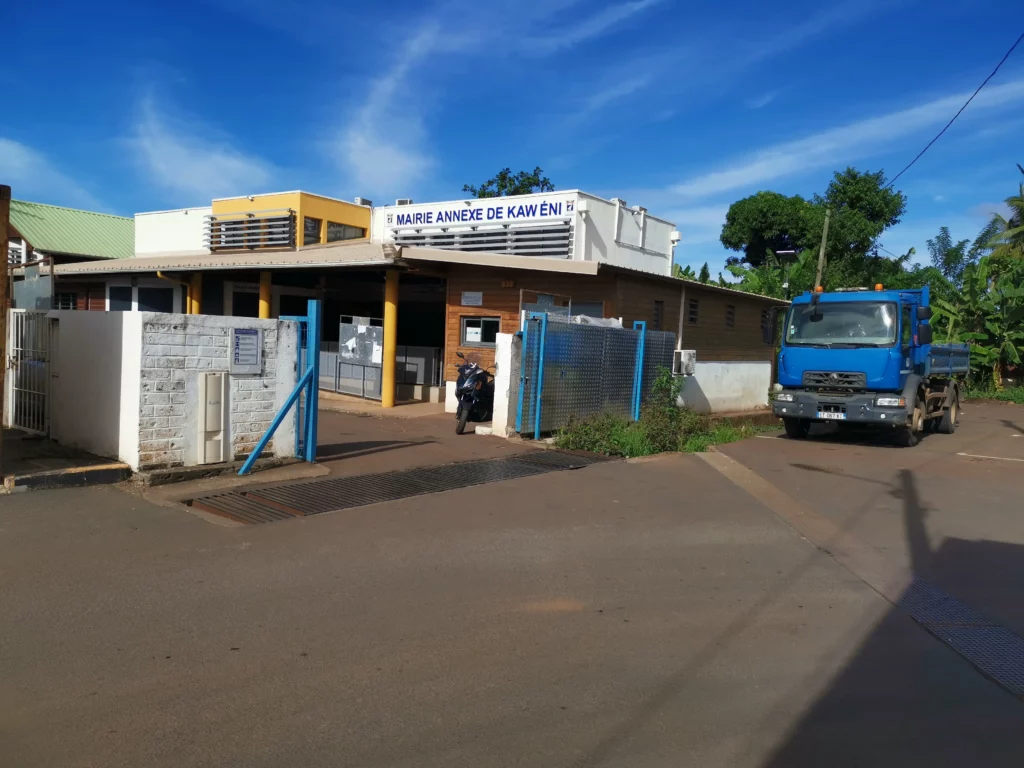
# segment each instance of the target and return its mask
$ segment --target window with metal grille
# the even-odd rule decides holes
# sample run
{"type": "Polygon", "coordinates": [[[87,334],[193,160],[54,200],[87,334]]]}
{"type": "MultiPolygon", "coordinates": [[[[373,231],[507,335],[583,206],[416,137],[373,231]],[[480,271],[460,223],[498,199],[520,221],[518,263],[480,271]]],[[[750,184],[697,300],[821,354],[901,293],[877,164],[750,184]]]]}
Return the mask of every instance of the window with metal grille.
{"type": "Polygon", "coordinates": [[[725,320],[725,324],[728,329],[732,329],[735,328],[735,317],[736,313],[734,305],[727,305],[726,308],[725,320]]]}
{"type": "Polygon", "coordinates": [[[77,294],[73,292],[58,292],[54,298],[54,308],[58,310],[75,310],[77,306],[77,294]]]}
{"type": "Polygon", "coordinates": [[[8,241],[8,262],[11,264],[20,264],[24,262],[24,251],[22,246],[11,241],[8,241]]]}
{"type": "Polygon", "coordinates": [[[695,299],[690,299],[688,303],[688,323],[695,326],[698,322],[699,316],[699,300],[695,299]]]}
{"type": "Polygon", "coordinates": [[[462,326],[461,345],[466,346],[477,346],[492,347],[496,345],[496,336],[500,331],[501,321],[499,317],[461,317],[462,326]]]}
{"type": "Polygon", "coordinates": [[[357,239],[363,239],[366,235],[366,230],[361,228],[329,221],[327,223],[327,234],[326,241],[329,243],[333,242],[357,239]]]}
{"type": "Polygon", "coordinates": [[[661,331],[663,326],[664,308],[664,301],[656,300],[654,302],[654,307],[652,323],[652,330],[661,331]]]}

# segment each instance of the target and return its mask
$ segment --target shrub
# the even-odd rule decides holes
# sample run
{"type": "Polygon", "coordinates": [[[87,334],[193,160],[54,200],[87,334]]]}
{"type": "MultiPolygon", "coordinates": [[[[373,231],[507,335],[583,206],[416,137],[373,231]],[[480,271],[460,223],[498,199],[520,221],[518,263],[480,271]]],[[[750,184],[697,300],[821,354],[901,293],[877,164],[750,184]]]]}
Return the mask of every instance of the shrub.
{"type": "Polygon", "coordinates": [[[661,369],[652,387],[652,391],[642,408],[640,420],[635,423],[611,414],[601,414],[583,418],[570,418],[569,423],[558,434],[555,442],[559,448],[585,451],[629,458],[673,451],[700,452],[715,444],[731,442],[751,436],[756,430],[748,425],[738,428],[727,422],[713,424],[707,416],[676,405],[682,383],[666,370],[661,369]]]}

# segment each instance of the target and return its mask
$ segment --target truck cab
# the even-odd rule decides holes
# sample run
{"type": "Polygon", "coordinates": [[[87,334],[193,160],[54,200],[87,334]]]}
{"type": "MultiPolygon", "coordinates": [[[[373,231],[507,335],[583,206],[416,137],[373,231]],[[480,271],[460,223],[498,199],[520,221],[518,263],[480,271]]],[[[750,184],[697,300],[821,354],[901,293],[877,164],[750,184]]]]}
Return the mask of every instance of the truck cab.
{"type": "Polygon", "coordinates": [[[953,431],[958,416],[959,394],[955,375],[968,371],[967,345],[933,345],[929,288],[888,291],[877,285],[874,290],[858,289],[806,292],[795,299],[785,313],[773,397],[773,413],[783,419],[789,437],[805,438],[813,422],[857,423],[898,430],[903,442],[912,446],[927,427],[936,426],[939,431],[953,431]]]}

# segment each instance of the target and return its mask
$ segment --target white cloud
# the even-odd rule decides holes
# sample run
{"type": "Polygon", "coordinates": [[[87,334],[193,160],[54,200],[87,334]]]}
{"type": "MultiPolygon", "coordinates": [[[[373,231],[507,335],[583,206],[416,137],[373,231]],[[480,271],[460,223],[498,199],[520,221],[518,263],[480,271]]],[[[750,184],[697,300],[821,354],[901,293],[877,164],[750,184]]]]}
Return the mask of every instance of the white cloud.
{"type": "Polygon", "coordinates": [[[153,182],[165,189],[189,197],[183,201],[193,205],[213,198],[267,191],[277,185],[273,166],[260,158],[240,152],[226,138],[213,136],[211,130],[192,119],[187,122],[169,117],[157,108],[153,96],[143,98],[139,106],[139,117],[130,144],[134,151],[136,161],[153,182]]]}
{"type": "Polygon", "coordinates": [[[0,180],[11,186],[13,198],[17,199],[76,207],[92,210],[104,210],[103,206],[85,189],[55,166],[45,155],[26,145],[16,141],[0,137],[0,180]]]}
{"type": "MultiPolygon", "coordinates": [[[[813,169],[842,163],[876,152],[898,140],[944,124],[968,98],[968,94],[962,93],[939,99],[917,106],[827,130],[802,139],[783,143],[761,150],[744,160],[678,184],[671,188],[674,193],[687,197],[703,197],[752,186],[813,169]]],[[[1024,79],[985,89],[973,101],[966,114],[1024,101],[1024,79]]]]}
{"type": "Polygon", "coordinates": [[[778,95],[778,91],[774,91],[757,96],[749,98],[744,101],[744,105],[749,109],[756,110],[763,108],[773,101],[778,95]]]}
{"type": "Polygon", "coordinates": [[[675,223],[682,236],[682,245],[689,245],[718,242],[728,209],[727,204],[717,206],[704,206],[672,210],[665,213],[664,218],[675,223]]]}
{"type": "Polygon", "coordinates": [[[581,112],[585,115],[602,109],[612,103],[625,98],[647,87],[653,78],[651,72],[638,76],[633,76],[628,79],[613,84],[595,93],[589,95],[584,101],[581,112]]]}
{"type": "Polygon", "coordinates": [[[537,55],[549,55],[603,35],[617,24],[626,20],[632,16],[658,4],[663,0],[634,0],[630,2],[611,4],[598,14],[583,18],[573,25],[565,27],[557,34],[541,37],[527,38],[524,42],[524,48],[537,55]]]}
{"type": "Polygon", "coordinates": [[[433,159],[423,147],[425,136],[421,118],[416,114],[413,100],[406,100],[399,109],[395,104],[395,98],[406,86],[405,82],[412,68],[431,55],[441,41],[440,26],[431,22],[420,29],[398,54],[390,70],[373,82],[366,100],[340,135],[336,148],[340,167],[350,178],[350,184],[362,195],[371,196],[410,193],[433,165],[433,159]]]}

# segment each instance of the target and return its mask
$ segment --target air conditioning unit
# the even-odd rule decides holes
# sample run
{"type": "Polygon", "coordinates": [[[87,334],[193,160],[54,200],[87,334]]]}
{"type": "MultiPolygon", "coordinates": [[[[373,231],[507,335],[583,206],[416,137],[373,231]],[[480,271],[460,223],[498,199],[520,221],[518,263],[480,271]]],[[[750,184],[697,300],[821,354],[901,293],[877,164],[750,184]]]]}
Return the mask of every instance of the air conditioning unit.
{"type": "Polygon", "coordinates": [[[691,376],[695,374],[696,356],[696,350],[675,350],[673,357],[673,367],[672,374],[678,376],[691,376]]]}
{"type": "Polygon", "coordinates": [[[611,198],[610,202],[624,208],[628,207],[627,203],[624,199],[616,198],[611,198]]]}
{"type": "Polygon", "coordinates": [[[368,207],[372,207],[372,200],[367,199],[362,197],[356,197],[354,201],[356,205],[368,207]]]}
{"type": "Polygon", "coordinates": [[[634,213],[646,213],[647,211],[648,210],[644,207],[638,205],[634,205],[631,209],[634,213]]]}
{"type": "Polygon", "coordinates": [[[412,198],[401,198],[396,199],[395,206],[405,206],[414,204],[412,198]]]}

